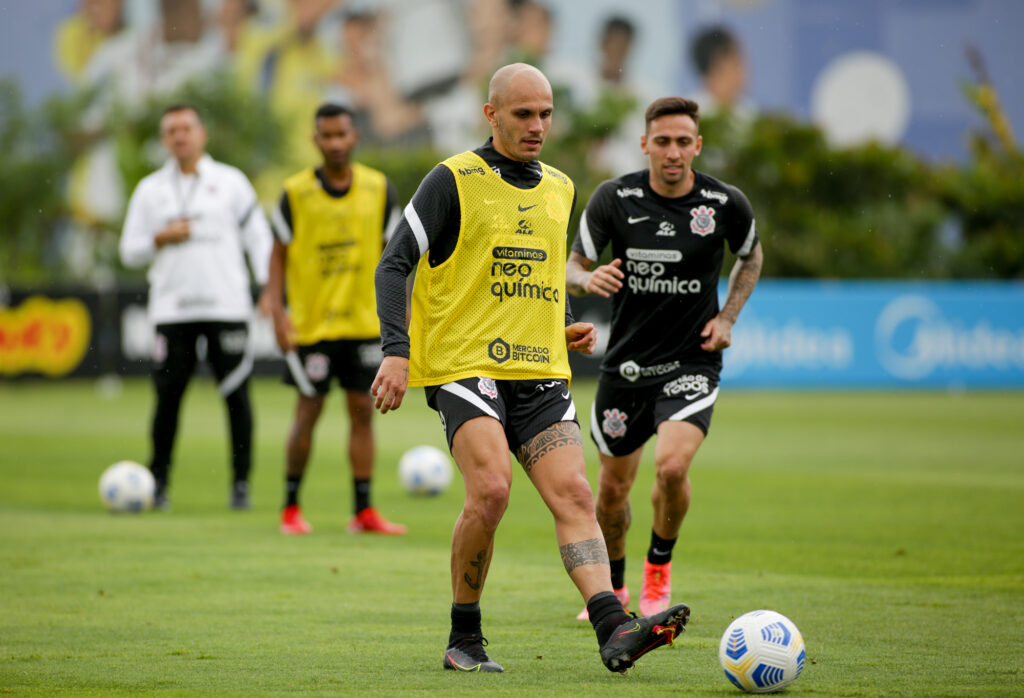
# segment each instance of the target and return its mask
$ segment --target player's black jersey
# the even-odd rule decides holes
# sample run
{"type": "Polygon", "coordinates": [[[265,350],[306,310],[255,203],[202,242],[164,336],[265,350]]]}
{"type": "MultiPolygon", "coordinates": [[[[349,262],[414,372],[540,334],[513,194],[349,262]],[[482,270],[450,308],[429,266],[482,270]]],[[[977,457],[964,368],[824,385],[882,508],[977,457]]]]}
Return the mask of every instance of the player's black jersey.
{"type": "Polygon", "coordinates": [[[724,242],[737,255],[746,256],[758,241],[750,202],[739,189],[697,171],[691,193],[675,199],[657,195],[649,185],[649,171],[645,169],[600,184],[587,205],[572,250],[595,262],[610,242],[614,258],[622,259],[623,288],[612,296],[612,324],[607,352],[600,368],[606,377],[622,383],[644,384],[673,377],[685,362],[704,361],[721,368],[721,353],[701,350],[703,326],[720,311],[717,290],[724,254],[724,242]]]}

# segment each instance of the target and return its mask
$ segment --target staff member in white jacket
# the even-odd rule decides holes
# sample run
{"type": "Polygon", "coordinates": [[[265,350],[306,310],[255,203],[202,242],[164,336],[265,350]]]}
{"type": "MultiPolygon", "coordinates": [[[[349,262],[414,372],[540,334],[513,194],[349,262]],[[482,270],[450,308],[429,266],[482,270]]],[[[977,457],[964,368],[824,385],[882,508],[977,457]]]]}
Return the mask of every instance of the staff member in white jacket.
{"type": "Polygon", "coordinates": [[[253,276],[260,286],[266,283],[273,237],[251,184],[240,170],[214,160],[204,152],[208,137],[195,107],[174,104],[166,109],[160,123],[162,143],[172,156],[165,165],[142,180],[131,196],[120,244],[121,259],[127,267],[149,266],[148,318],[156,327],[153,374],[157,400],[152,425],[152,458],[150,466],[157,484],[155,507],[169,508],[168,489],[172,450],[177,429],[180,403],[198,361],[197,342],[204,339],[206,356],[228,408],[233,472],[230,505],[237,510],[250,507],[248,486],[253,424],[247,385],[253,362],[247,322],[252,313],[250,274],[244,257],[247,252],[253,276]]]}

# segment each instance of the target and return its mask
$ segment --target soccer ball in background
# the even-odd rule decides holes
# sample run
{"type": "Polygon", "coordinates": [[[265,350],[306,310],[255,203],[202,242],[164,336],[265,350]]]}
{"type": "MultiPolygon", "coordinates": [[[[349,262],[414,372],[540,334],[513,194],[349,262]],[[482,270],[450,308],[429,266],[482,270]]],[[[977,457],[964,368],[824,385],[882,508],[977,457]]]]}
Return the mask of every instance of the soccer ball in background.
{"type": "Polygon", "coordinates": [[[719,645],[719,659],[726,676],[732,683],[742,690],[753,693],[775,692],[785,688],[795,681],[803,669],[806,653],[801,633],[791,621],[780,613],[768,610],[757,610],[745,614],[735,619],[724,632],[719,645]]]}
{"type": "Polygon", "coordinates": [[[452,466],[448,458],[441,450],[429,445],[420,445],[412,448],[405,452],[399,462],[399,478],[406,491],[413,495],[436,495],[446,490],[450,484],[453,476],[452,466]]]}
{"type": "Polygon", "coordinates": [[[99,494],[106,508],[113,512],[140,512],[149,509],[153,504],[155,481],[150,471],[138,463],[130,461],[120,461],[108,467],[103,473],[99,482],[99,494]]]}

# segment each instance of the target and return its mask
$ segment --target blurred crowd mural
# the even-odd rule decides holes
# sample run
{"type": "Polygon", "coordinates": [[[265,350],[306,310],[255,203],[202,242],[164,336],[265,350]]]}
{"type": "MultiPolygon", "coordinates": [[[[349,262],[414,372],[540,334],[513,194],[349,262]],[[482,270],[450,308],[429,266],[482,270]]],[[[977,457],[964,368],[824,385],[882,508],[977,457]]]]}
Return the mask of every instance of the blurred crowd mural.
{"type": "Polygon", "coordinates": [[[68,280],[102,285],[133,276],[118,266],[114,252],[127,196],[139,179],[163,160],[155,129],[161,108],[172,100],[196,103],[210,129],[210,154],[245,170],[269,206],[287,175],[317,160],[310,138],[314,109],[327,99],[353,107],[362,136],[360,157],[390,174],[404,202],[428,168],[452,152],[474,147],[487,136],[480,110],[494,68],[515,59],[534,63],[548,75],[557,91],[554,130],[543,157],[574,176],[583,203],[600,180],[645,165],[639,146],[645,105],[658,96],[675,93],[694,97],[702,104],[706,151],[696,166],[743,188],[754,202],[766,244],[767,276],[1021,278],[1024,274],[1024,171],[1015,135],[1024,125],[1024,100],[1015,73],[1024,53],[1015,35],[1024,24],[1024,4],[1009,0],[869,0],[651,0],[640,3],[611,0],[50,0],[44,3],[0,2],[0,137],[6,157],[0,165],[0,285],[45,284],[68,280]]]}

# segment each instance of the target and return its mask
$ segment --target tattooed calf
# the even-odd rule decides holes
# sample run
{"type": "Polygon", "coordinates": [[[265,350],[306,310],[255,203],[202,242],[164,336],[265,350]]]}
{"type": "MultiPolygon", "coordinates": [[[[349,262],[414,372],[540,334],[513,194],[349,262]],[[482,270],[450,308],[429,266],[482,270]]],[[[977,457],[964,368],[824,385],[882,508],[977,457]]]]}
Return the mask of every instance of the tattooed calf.
{"type": "Polygon", "coordinates": [[[598,537],[559,546],[564,566],[567,572],[571,572],[578,567],[586,565],[605,565],[609,564],[608,554],[603,540],[598,537]]]}

